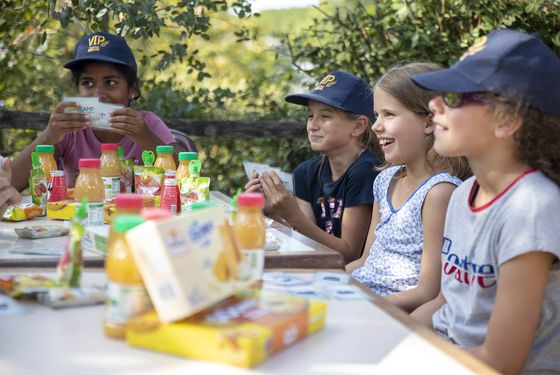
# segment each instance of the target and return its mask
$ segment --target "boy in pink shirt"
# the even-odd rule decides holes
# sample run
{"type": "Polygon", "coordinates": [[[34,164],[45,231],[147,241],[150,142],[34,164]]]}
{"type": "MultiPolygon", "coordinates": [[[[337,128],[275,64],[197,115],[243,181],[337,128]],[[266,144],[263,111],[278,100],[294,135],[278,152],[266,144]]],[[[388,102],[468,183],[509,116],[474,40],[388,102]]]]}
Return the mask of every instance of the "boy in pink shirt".
{"type": "Polygon", "coordinates": [[[61,102],[53,109],[47,128],[12,161],[12,168],[19,172],[14,174],[12,184],[19,190],[25,189],[28,184],[29,172],[31,168],[31,153],[39,143],[55,145],[55,158],[61,158],[68,185],[73,186],[78,173],[77,165],[80,158],[98,158],[101,152],[100,143],[117,143],[124,148],[125,157],[140,160],[142,150],[155,150],[157,145],[174,144],[174,137],[161,119],[151,112],[133,110],[128,104],[140,97],[140,89],[135,58],[125,40],[121,36],[100,32],[83,37],[76,46],[75,58],[63,66],[71,70],[78,97],[98,97],[100,102],[123,105],[123,108],[112,111],[109,123],[111,130],[105,130],[91,127],[91,118],[87,115],[76,113],[65,113],[65,108],[77,106],[72,102],[61,102]]]}

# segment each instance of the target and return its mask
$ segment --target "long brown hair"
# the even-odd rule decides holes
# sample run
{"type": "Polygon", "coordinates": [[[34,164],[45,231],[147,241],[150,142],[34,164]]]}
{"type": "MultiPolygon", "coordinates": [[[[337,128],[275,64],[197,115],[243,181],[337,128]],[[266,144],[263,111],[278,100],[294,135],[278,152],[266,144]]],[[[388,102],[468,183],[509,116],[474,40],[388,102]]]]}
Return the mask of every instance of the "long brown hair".
{"type": "MultiPolygon", "coordinates": [[[[432,114],[429,108],[429,104],[430,100],[441,94],[423,89],[413,83],[410,77],[416,74],[440,70],[443,68],[439,65],[431,62],[413,62],[393,66],[377,81],[375,88],[381,89],[395,98],[406,108],[417,115],[424,118],[431,119],[432,114]]],[[[445,171],[462,179],[469,177],[472,173],[465,157],[445,157],[437,154],[433,148],[434,140],[434,135],[432,133],[427,135],[425,142],[425,152],[426,164],[429,172],[433,174],[445,171]]],[[[387,167],[392,164],[385,162],[382,167],[387,167]]]]}

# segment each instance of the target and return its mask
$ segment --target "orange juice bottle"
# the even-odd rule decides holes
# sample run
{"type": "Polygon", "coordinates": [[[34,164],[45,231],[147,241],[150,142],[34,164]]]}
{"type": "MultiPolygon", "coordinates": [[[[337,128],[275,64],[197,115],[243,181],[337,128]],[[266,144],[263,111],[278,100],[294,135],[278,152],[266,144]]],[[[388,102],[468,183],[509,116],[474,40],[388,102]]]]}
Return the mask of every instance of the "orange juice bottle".
{"type": "Polygon", "coordinates": [[[188,167],[191,160],[197,160],[199,155],[195,152],[180,152],[178,155],[179,162],[179,166],[176,172],[176,178],[180,186],[181,178],[186,178],[190,177],[190,173],[188,167]]]}
{"type": "Polygon", "coordinates": [[[156,147],[157,158],[154,164],[155,167],[161,167],[164,171],[171,170],[176,171],[177,167],[173,158],[173,146],[160,145],[156,147]]]}
{"type": "Polygon", "coordinates": [[[76,180],[74,192],[74,197],[75,201],[80,202],[84,196],[88,198],[88,217],[86,221],[86,225],[102,225],[104,217],[104,208],[103,204],[105,196],[105,191],[103,181],[100,172],[100,159],[79,159],[79,166],[80,172],[76,180]]]}
{"type": "Polygon", "coordinates": [[[241,260],[238,270],[240,281],[257,280],[261,278],[264,265],[264,248],[266,237],[266,232],[263,213],[265,199],[263,193],[240,193],[237,198],[237,212],[235,216],[233,227],[237,243],[241,253],[241,260]]]}
{"type": "Polygon", "coordinates": [[[113,221],[113,230],[108,239],[108,254],[105,262],[105,266],[108,282],[106,311],[103,325],[105,335],[122,340],[125,336],[125,328],[128,320],[150,309],[151,303],[142,279],[126,240],[125,235],[127,231],[143,223],[143,219],[137,215],[120,215],[113,221]]]}
{"type": "Polygon", "coordinates": [[[47,181],[51,180],[50,170],[57,170],[58,168],[57,164],[54,158],[54,153],[55,149],[53,145],[37,145],[35,150],[39,159],[41,167],[45,175],[47,181]]]}
{"type": "Polygon", "coordinates": [[[100,172],[103,180],[105,192],[105,199],[110,200],[114,198],[116,194],[120,193],[120,182],[121,168],[120,161],[117,150],[118,145],[114,143],[102,143],[101,148],[100,164],[101,164],[100,172]]]}

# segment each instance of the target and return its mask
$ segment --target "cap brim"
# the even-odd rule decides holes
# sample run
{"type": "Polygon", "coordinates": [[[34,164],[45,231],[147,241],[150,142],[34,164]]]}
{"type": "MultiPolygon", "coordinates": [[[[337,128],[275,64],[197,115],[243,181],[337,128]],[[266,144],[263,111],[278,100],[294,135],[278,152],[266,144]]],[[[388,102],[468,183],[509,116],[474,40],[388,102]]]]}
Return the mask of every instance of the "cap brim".
{"type": "Polygon", "coordinates": [[[348,110],[342,107],[337,103],[333,102],[327,98],[323,97],[323,96],[311,93],[303,93],[301,94],[292,94],[285,97],[285,100],[290,103],[304,106],[308,106],[308,101],[311,100],[328,105],[332,107],[337,108],[343,110],[348,110]]]}
{"type": "Polygon", "coordinates": [[[134,70],[136,69],[132,66],[119,60],[110,57],[104,56],[87,56],[89,57],[84,57],[72,60],[68,62],[63,65],[64,68],[71,69],[77,65],[84,62],[89,61],[97,61],[108,62],[121,65],[128,66],[134,70]]]}
{"type": "Polygon", "coordinates": [[[452,92],[463,93],[487,91],[487,89],[459,73],[458,71],[452,68],[448,68],[439,71],[423,73],[412,76],[411,78],[414,83],[423,88],[432,91],[443,92],[452,92]]]}

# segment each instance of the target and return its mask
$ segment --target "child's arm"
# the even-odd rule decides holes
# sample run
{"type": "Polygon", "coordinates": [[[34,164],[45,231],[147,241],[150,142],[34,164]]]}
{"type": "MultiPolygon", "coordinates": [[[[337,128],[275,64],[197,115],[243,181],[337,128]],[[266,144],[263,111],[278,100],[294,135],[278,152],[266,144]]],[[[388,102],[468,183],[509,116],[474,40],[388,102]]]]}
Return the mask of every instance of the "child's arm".
{"type": "Polygon", "coordinates": [[[67,133],[84,129],[91,124],[89,120],[89,116],[77,113],[64,113],[65,107],[75,107],[77,103],[69,102],[60,102],[54,109],[51,115],[46,129],[39,134],[37,138],[12,160],[12,169],[18,172],[13,174],[12,184],[19,192],[27,188],[31,167],[31,153],[35,150],[35,146],[41,144],[55,145],[61,141],[67,133]]]}
{"type": "Polygon", "coordinates": [[[344,258],[346,263],[356,259],[360,256],[367,233],[367,228],[370,221],[371,213],[371,205],[362,205],[345,208],[341,228],[341,238],[336,237],[327,233],[317,226],[315,222],[314,217],[310,218],[300,207],[297,200],[287,191],[275,173],[270,172],[263,174],[260,178],[263,191],[265,195],[271,211],[286,220],[294,229],[318,242],[339,252],[344,258]]]}
{"type": "Polygon", "coordinates": [[[380,220],[380,213],[378,204],[374,201],[372,212],[370,224],[368,233],[361,257],[358,259],[346,265],[346,272],[352,273],[356,269],[362,266],[369,255],[371,247],[375,240],[376,239],[375,230],[380,220]]]}
{"type": "Polygon", "coordinates": [[[491,314],[486,338],[482,346],[468,349],[469,353],[503,373],[509,374],[520,373],[524,366],[539,322],[549,269],[555,258],[553,254],[535,251],[518,256],[500,266],[494,307],[491,314]]]}
{"type": "Polygon", "coordinates": [[[17,191],[12,187],[11,182],[11,171],[10,164],[9,160],[0,157],[0,216],[2,216],[5,210],[11,205],[19,203],[21,201],[21,197],[17,191]]]}
{"type": "Polygon", "coordinates": [[[413,311],[419,306],[435,298],[440,290],[441,264],[441,250],[446,212],[450,197],[456,186],[448,183],[439,183],[430,189],[426,197],[422,211],[422,220],[424,237],[419,279],[417,287],[409,290],[390,295],[384,298],[392,303],[409,312],[413,311]]]}
{"type": "Polygon", "coordinates": [[[445,299],[441,291],[436,298],[432,300],[425,303],[413,311],[410,315],[411,317],[419,322],[423,325],[432,328],[432,318],[435,312],[442,307],[445,303],[445,299]]]}

